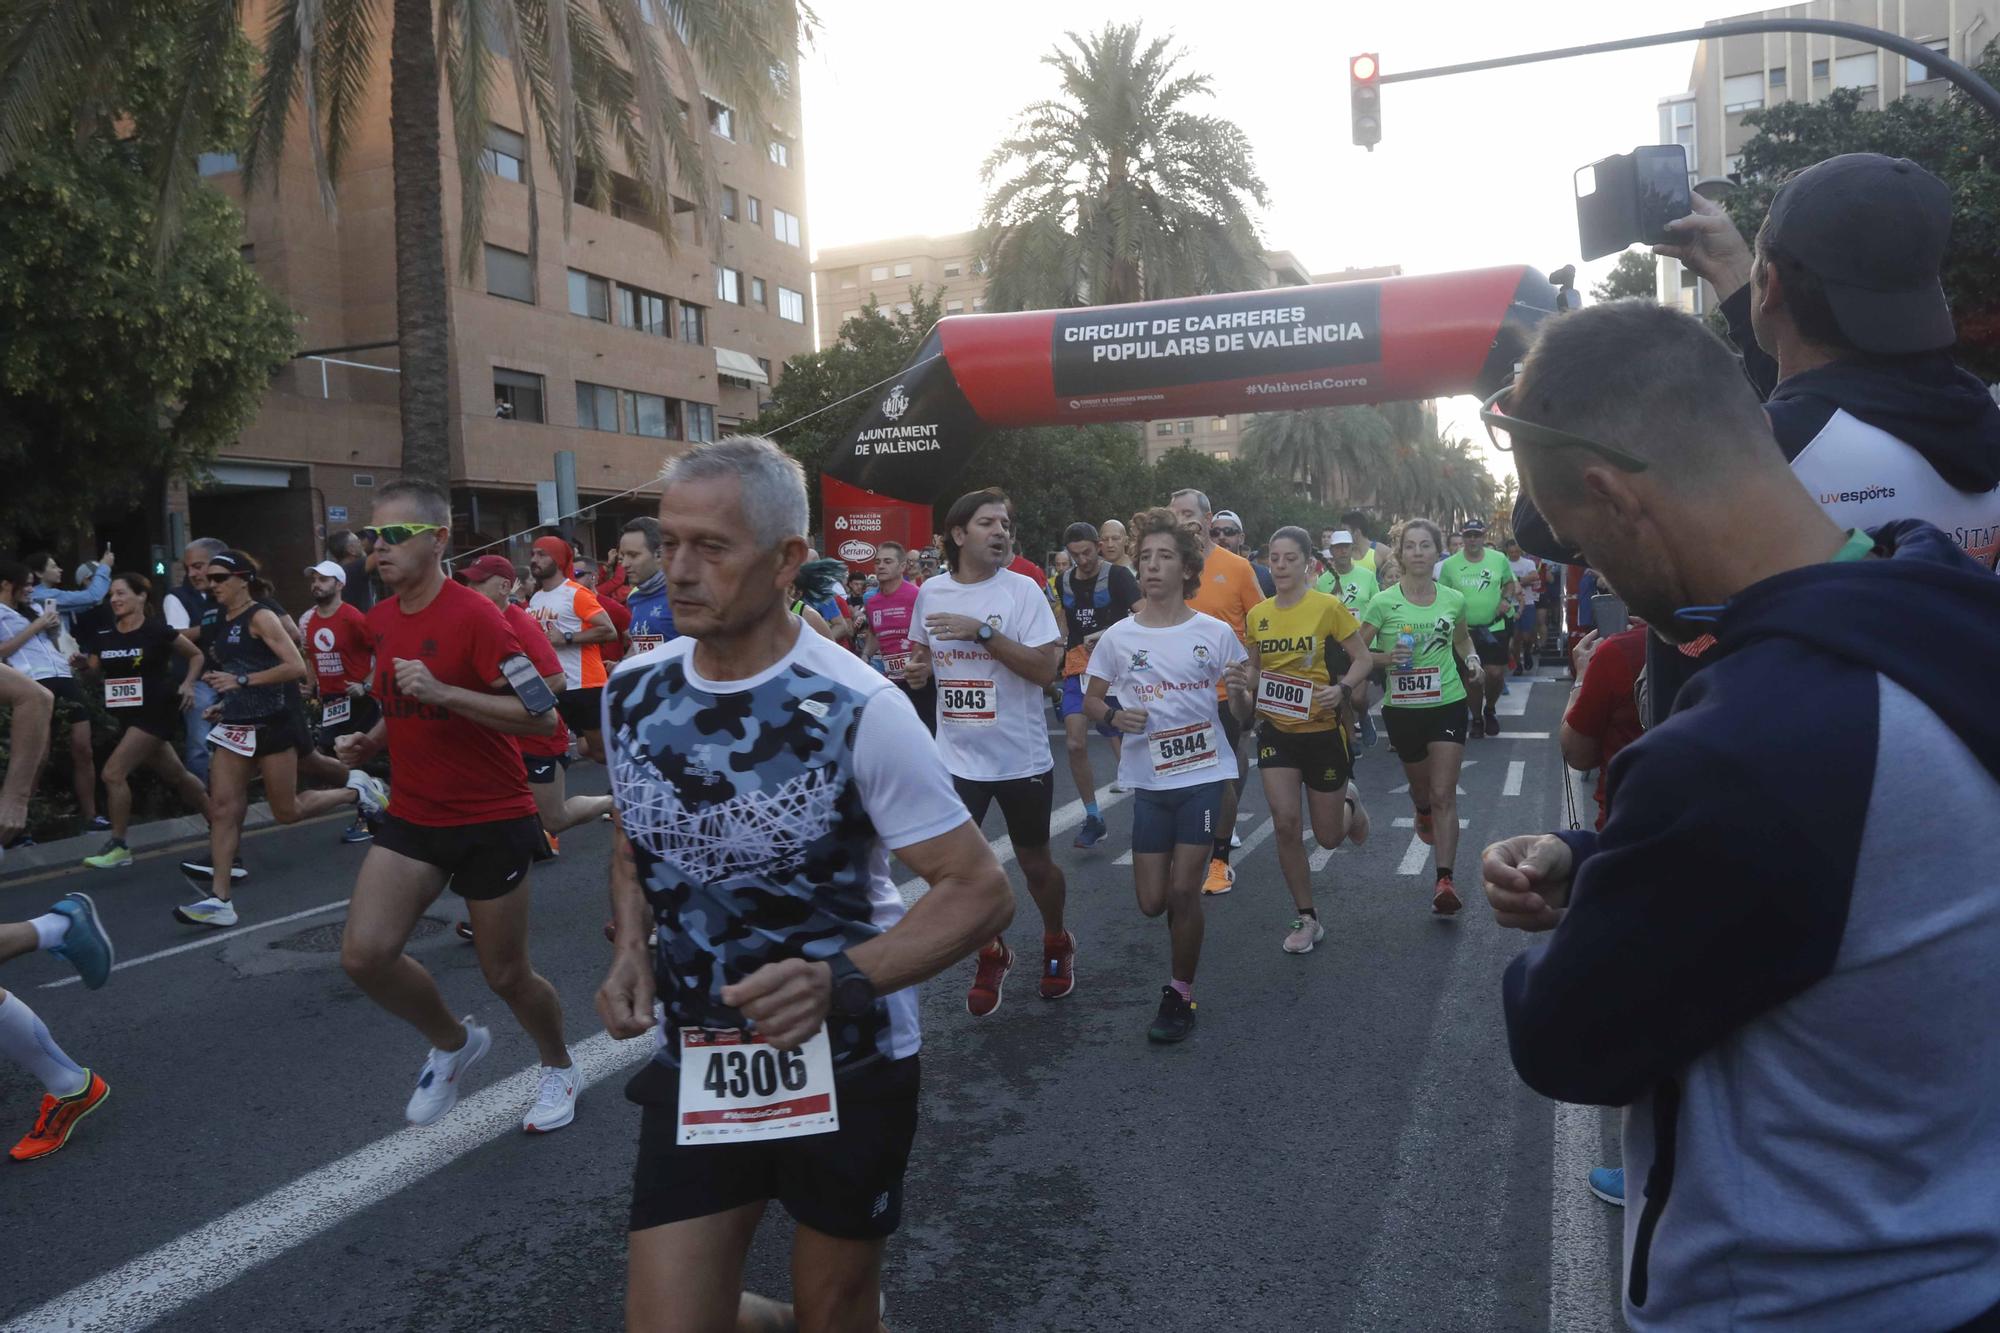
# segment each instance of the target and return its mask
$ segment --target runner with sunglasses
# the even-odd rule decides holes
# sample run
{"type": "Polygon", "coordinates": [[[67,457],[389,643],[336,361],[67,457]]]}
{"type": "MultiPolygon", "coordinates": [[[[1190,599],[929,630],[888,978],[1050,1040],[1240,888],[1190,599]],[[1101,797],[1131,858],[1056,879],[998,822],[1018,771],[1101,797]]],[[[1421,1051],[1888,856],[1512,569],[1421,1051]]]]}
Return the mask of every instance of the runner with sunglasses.
{"type": "Polygon", "coordinates": [[[1252,712],[1246,652],[1229,625],[1193,609],[1190,600],[1201,584],[1205,556],[1193,532],[1170,510],[1154,509],[1135,515],[1130,528],[1138,540],[1138,580],[1144,599],[1136,613],[1110,626],[1098,640],[1086,669],[1085,715],[1132,738],[1120,757],[1120,777],[1136,794],[1132,838],[1134,887],[1140,910],[1148,918],[1167,915],[1171,952],[1170,977],[1147,1037],[1154,1042],[1177,1043],[1191,1034],[1197,1017],[1192,991],[1204,936],[1203,883],[1225,791],[1235,771],[1218,701],[1224,697],[1239,726],[1252,712]]]}
{"type": "Polygon", "coordinates": [[[311,742],[302,732],[297,690],[308,670],[254,559],[238,549],[212,555],[206,573],[220,614],[203,632],[203,648],[210,668],[203,677],[220,699],[211,711],[216,724],[209,733],[210,895],[200,901],[175,908],[174,916],[183,923],[225,928],[239,920],[232,898],[233,867],[240,844],[252,777],[261,777],[273,818],[286,825],[355,805],[369,819],[379,816],[389,800],[386,785],[363,772],[350,772],[344,788],[301,792],[298,788],[298,751],[311,742]]]}
{"type": "Polygon", "coordinates": [[[1316,914],[1302,834],[1301,788],[1316,842],[1325,849],[1335,848],[1351,833],[1357,846],[1366,840],[1369,824],[1351,780],[1353,763],[1344,716],[1374,666],[1361,624],[1339,597],[1310,588],[1309,535],[1302,527],[1284,527],[1272,535],[1268,548],[1277,594],[1254,607],[1249,616],[1251,677],[1258,719],[1258,764],[1273,823],[1279,863],[1296,910],[1282,947],[1286,953],[1308,953],[1326,934],[1316,914]]]}
{"type": "Polygon", "coordinates": [[[485,596],[444,576],[441,562],[449,546],[450,505],[444,494],[419,482],[397,481],[381,489],[375,507],[377,572],[391,595],[371,608],[368,627],[376,643],[375,692],[384,717],[369,732],[341,738],[338,757],[357,766],[387,748],[398,782],[354,886],[340,954],[344,970],[379,1006],[421,1032],[432,1045],[404,1112],[411,1125],[432,1124],[456,1106],[470,1068],[490,1050],[493,1034],[471,1017],[454,1017],[432,975],[404,951],[415,925],[447,887],[464,899],[485,983],[510,1009],[538,1048],[542,1070],[523,1130],[544,1133],[571,1123],[579,1085],[563,1035],[563,1009],[554,987],[535,972],[528,954],[528,869],[548,851],[516,737],[551,735],[557,722],[554,698],[499,610],[485,596]]]}
{"type": "Polygon", "coordinates": [[[1454,915],[1462,905],[1453,882],[1453,862],[1459,839],[1456,793],[1467,732],[1467,686],[1479,680],[1481,663],[1471,641],[1462,594],[1437,584],[1433,576],[1443,545],[1441,530],[1426,518],[1408,519],[1395,537],[1394,553],[1401,577],[1376,595],[1361,618],[1374,631],[1373,652],[1389,659],[1384,717],[1389,741],[1406,770],[1417,838],[1435,848],[1437,873],[1431,910],[1440,916],[1454,915]]]}

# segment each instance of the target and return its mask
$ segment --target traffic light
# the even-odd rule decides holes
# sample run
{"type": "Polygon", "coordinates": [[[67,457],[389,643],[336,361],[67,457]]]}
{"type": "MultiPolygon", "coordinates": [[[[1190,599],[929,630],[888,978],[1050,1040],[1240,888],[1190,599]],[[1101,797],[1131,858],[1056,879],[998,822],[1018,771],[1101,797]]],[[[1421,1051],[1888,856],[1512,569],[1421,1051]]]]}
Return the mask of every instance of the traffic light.
{"type": "Polygon", "coordinates": [[[152,577],[165,577],[169,572],[168,559],[169,552],[167,547],[155,544],[150,547],[149,556],[149,569],[152,577]]]}
{"type": "Polygon", "coordinates": [[[1354,144],[1371,150],[1381,139],[1380,74],[1378,58],[1373,52],[1353,56],[1350,63],[1352,140],[1354,144]]]}

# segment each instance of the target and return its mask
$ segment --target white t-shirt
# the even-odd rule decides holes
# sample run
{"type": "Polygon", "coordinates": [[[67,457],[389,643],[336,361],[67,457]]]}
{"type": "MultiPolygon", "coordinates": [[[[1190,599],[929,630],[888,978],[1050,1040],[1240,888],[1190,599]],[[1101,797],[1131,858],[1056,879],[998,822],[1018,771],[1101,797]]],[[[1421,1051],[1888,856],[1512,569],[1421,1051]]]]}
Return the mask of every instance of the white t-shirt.
{"type": "Polygon", "coordinates": [[[1172,628],[1147,628],[1130,616],[1107,629],[1093,651],[1085,674],[1105,680],[1121,708],[1142,707],[1148,712],[1145,736],[1127,735],[1122,748],[1118,777],[1123,784],[1140,790],[1171,790],[1236,777],[1235,760],[1220,725],[1218,688],[1228,667],[1247,660],[1247,654],[1228,624],[1199,612],[1172,628]]]}
{"type": "Polygon", "coordinates": [[[1509,564],[1515,579],[1521,586],[1525,599],[1531,604],[1540,590],[1539,563],[1525,554],[1522,558],[1510,560],[1509,564]]]}
{"type": "Polygon", "coordinates": [[[932,641],[924,619],[937,612],[964,615],[989,624],[997,633],[1029,647],[1046,647],[1061,638],[1044,589],[1028,577],[1003,569],[982,582],[967,584],[946,573],[923,582],[911,613],[908,642],[932,649],[932,674],[937,687],[937,746],[950,773],[969,780],[996,782],[1036,776],[1053,769],[1041,689],[1004,666],[977,640],[932,641]]]}
{"type": "MultiPolygon", "coordinates": [[[[529,612],[545,629],[553,628],[559,633],[579,634],[603,609],[594,593],[572,580],[567,580],[555,588],[538,590],[530,599],[529,612]]],[[[566,690],[576,690],[601,686],[606,678],[599,643],[584,644],[555,644],[554,649],[564,671],[566,690]]]]}

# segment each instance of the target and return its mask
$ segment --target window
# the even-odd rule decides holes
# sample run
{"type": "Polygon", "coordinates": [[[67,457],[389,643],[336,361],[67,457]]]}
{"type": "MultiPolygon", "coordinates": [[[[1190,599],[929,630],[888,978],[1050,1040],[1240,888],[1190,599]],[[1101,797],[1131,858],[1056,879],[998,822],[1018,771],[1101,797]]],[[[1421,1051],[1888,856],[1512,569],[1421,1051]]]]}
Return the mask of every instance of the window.
{"type": "Polygon", "coordinates": [[[247,243],[239,246],[239,256],[244,263],[254,265],[256,256],[256,248],[254,243],[247,243]]]}
{"type": "Polygon", "coordinates": [[[781,318],[791,322],[800,323],[805,322],[805,305],[803,293],[786,288],[781,285],[778,289],[778,309],[781,318]]]}
{"type": "Polygon", "coordinates": [[[914,313],[913,303],[906,301],[898,304],[894,307],[897,313],[907,316],[914,313]]]}
{"type": "Polygon", "coordinates": [[[746,196],[746,221],[753,225],[761,223],[762,207],[762,202],[757,196],[746,196]]]}
{"type": "Polygon", "coordinates": [[[669,333],[666,298],[656,293],[622,286],[618,289],[619,301],[619,322],[622,326],[655,336],[666,337],[669,333]]]}
{"type": "Polygon", "coordinates": [[[894,276],[898,278],[905,278],[912,275],[913,267],[910,262],[901,262],[894,265],[894,276]]]}
{"type": "Polygon", "coordinates": [[[768,153],[770,161],[776,165],[787,168],[791,167],[791,146],[787,141],[780,139],[774,139],[769,144],[768,153]]]}
{"type": "Polygon", "coordinates": [[[527,151],[526,142],[523,136],[496,124],[489,124],[486,131],[485,148],[481,158],[482,169],[505,180],[520,182],[523,178],[523,169],[527,151]]]}
{"type": "Polygon", "coordinates": [[[762,308],[768,308],[768,301],[766,279],[759,277],[751,277],[749,288],[749,303],[762,308]]]}
{"type": "Polygon", "coordinates": [[[489,244],[485,248],[485,267],[487,290],[490,294],[533,304],[534,300],[533,272],[528,255],[489,244]]]}
{"type": "Polygon", "coordinates": [[[945,278],[961,277],[962,265],[961,261],[954,261],[944,265],[943,274],[945,278]]]}
{"type": "Polygon", "coordinates": [[[679,302],[681,340],[694,344],[701,344],[705,342],[705,308],[686,302],[679,302]]]}
{"type": "Polygon", "coordinates": [[[1212,455],[1217,461],[1229,461],[1231,457],[1230,450],[1215,450],[1212,455]]]}
{"type": "Polygon", "coordinates": [[[611,322],[610,284],[606,279],[572,269],[568,271],[568,297],[570,314],[602,322],[611,322]]]}
{"type": "Polygon", "coordinates": [[[870,277],[872,281],[886,281],[889,276],[889,271],[887,266],[878,265],[871,268],[870,273],[870,277]]]}
{"type": "Polygon", "coordinates": [[[1771,89],[1776,90],[1785,88],[1787,83],[1787,70],[1783,67],[1776,67],[1768,70],[1768,84],[1771,89]]]}
{"type": "MultiPolygon", "coordinates": [[[[778,240],[796,247],[801,245],[800,217],[783,210],[774,208],[772,212],[773,220],[773,233],[778,240]]],[[[898,266],[906,270],[908,266],[898,266]]]]}
{"type": "Polygon", "coordinates": [[[965,304],[963,300],[953,299],[946,302],[946,314],[957,314],[964,312],[965,304]]]}
{"type": "Polygon", "coordinates": [[[1762,73],[1735,75],[1725,78],[1722,89],[1723,110],[1727,115],[1760,108],[1763,104],[1764,79],[1762,73]]]}
{"type": "Polygon", "coordinates": [[[734,114],[731,108],[713,99],[704,99],[707,107],[709,129],[723,139],[734,139],[734,114]]]}
{"type": "Polygon", "coordinates": [[[495,417],[502,419],[538,423],[545,422],[543,376],[495,367],[494,372],[495,417]]]}
{"type": "Polygon", "coordinates": [[[617,394],[612,387],[577,381],[576,385],[577,425],[582,428],[615,433],[619,430],[617,394]]]}
{"type": "Polygon", "coordinates": [[[1691,172],[1697,169],[1698,162],[1695,117],[1695,104],[1692,98],[1686,98],[1672,103],[1663,109],[1663,141],[1682,145],[1691,172]]]}
{"type": "Polygon", "coordinates": [[[972,303],[972,308],[974,312],[984,311],[986,304],[986,299],[982,296],[973,298],[972,303]]]}
{"type": "Polygon", "coordinates": [[[718,266],[716,272],[716,294],[718,301],[734,304],[742,304],[742,275],[739,269],[718,266]]]}
{"type": "Polygon", "coordinates": [[[200,153],[196,159],[198,174],[204,177],[237,171],[240,167],[238,156],[233,153],[200,153]]]}
{"type": "Polygon", "coordinates": [[[1875,88],[1878,83],[1878,52],[1869,52],[1862,54],[1838,57],[1834,64],[1834,83],[1836,87],[1866,90],[1875,88]]]}
{"type": "Polygon", "coordinates": [[[739,203],[737,191],[732,187],[723,187],[720,194],[720,210],[722,218],[733,221],[737,220],[739,212],[739,203]]]}
{"type": "Polygon", "coordinates": [[[1183,436],[1188,436],[1193,434],[1193,424],[1192,420],[1184,420],[1179,421],[1177,424],[1178,433],[1183,436]]]}
{"type": "Polygon", "coordinates": [[[1823,58],[1812,61],[1812,77],[1816,80],[1823,80],[1828,78],[1830,73],[1830,61],[1823,58]]]}
{"type": "MultiPolygon", "coordinates": [[[[1941,72],[1937,67],[1921,61],[1906,59],[1905,66],[1905,84],[1913,84],[1933,80],[1942,77],[1941,72]]],[[[1944,39],[1924,40],[1923,46],[1941,55],[1948,55],[1948,41],[1944,39]]]]}
{"type": "Polygon", "coordinates": [[[1231,420],[1225,416],[1218,416],[1211,419],[1210,428],[1213,432],[1227,432],[1231,427],[1231,420]]]}
{"type": "Polygon", "coordinates": [[[669,401],[663,396],[626,390],[620,392],[626,433],[655,438],[669,438],[670,425],[669,401]]]}
{"type": "Polygon", "coordinates": [[[843,312],[841,321],[843,325],[848,322],[857,319],[861,317],[862,311],[858,309],[853,309],[843,312]]]}
{"type": "Polygon", "coordinates": [[[1155,423],[1155,434],[1159,437],[1171,437],[1174,433],[1174,424],[1170,421],[1160,421],[1155,423]]]}
{"type": "Polygon", "coordinates": [[[767,381],[776,382],[771,359],[763,357],[757,357],[757,362],[760,368],[765,374],[767,381]]]}
{"type": "Polygon", "coordinates": [[[714,409],[712,404],[688,402],[684,406],[687,439],[694,442],[709,442],[716,439],[714,409]]]}

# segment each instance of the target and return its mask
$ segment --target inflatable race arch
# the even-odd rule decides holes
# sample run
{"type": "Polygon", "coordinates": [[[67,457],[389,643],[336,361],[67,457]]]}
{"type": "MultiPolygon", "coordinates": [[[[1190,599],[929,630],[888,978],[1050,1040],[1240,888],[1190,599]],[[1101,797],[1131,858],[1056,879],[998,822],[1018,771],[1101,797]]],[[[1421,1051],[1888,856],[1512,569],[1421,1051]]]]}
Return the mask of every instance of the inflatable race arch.
{"type": "Polygon", "coordinates": [[[857,566],[869,564],[881,540],[919,547],[930,541],[932,506],[989,430],[1008,427],[1068,425],[1388,402],[1472,393],[1484,397],[1503,385],[1541,320],[1559,309],[1558,289],[1533,267],[1512,267],[1269,289],[1113,306],[950,316],[938,322],[904,372],[886,384],[848,439],[830,455],[821,474],[826,552],[857,566]]]}

